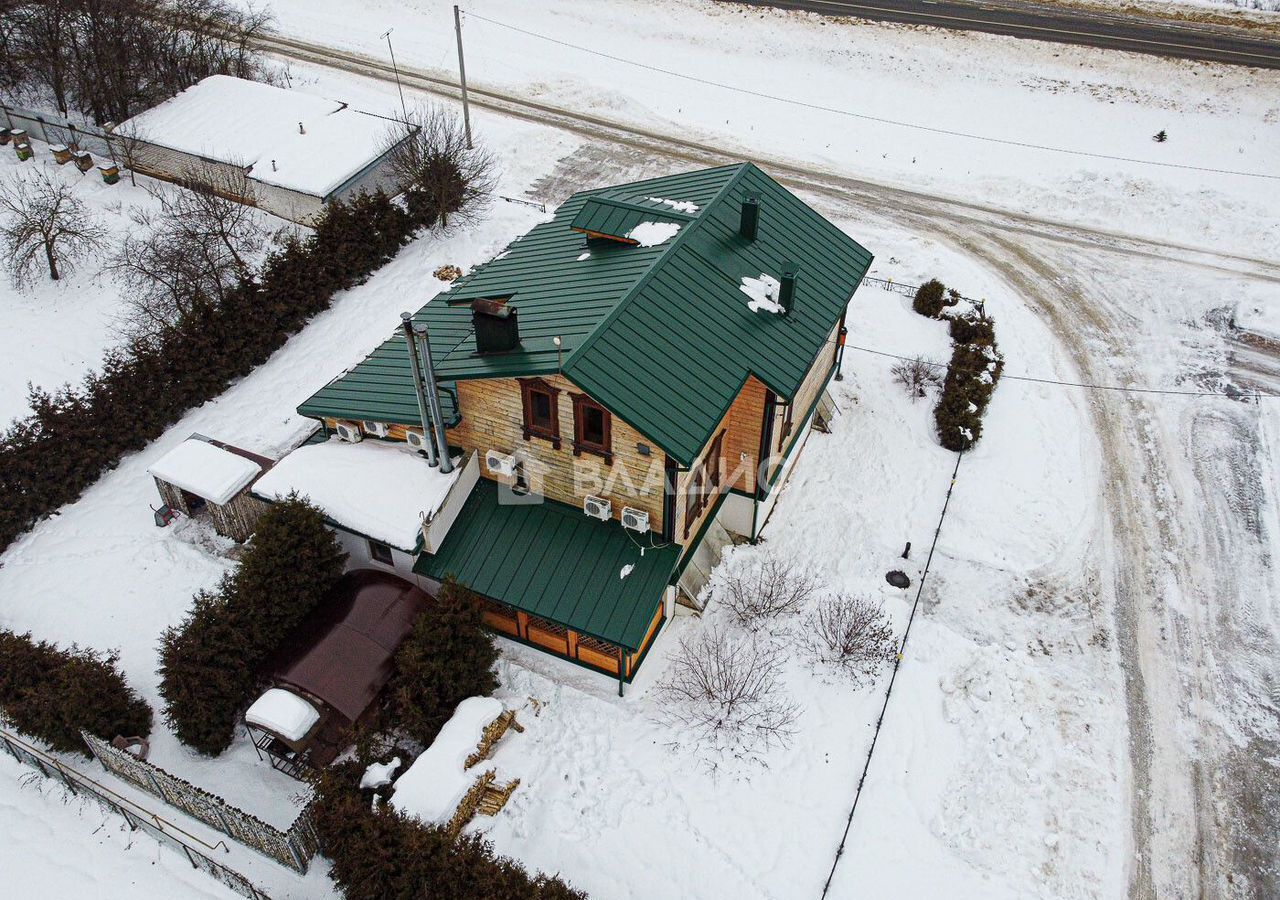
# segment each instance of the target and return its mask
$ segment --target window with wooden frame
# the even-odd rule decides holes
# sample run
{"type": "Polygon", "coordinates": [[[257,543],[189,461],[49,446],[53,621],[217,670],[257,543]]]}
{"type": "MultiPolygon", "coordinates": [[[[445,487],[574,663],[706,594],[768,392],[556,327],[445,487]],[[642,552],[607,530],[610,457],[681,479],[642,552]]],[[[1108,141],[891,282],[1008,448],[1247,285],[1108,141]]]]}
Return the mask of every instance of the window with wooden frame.
{"type": "Polygon", "coordinates": [[[584,394],[573,394],[575,436],[574,434],[573,450],[575,457],[585,452],[603,456],[606,464],[611,465],[613,461],[611,446],[611,415],[605,408],[584,394]]]}
{"type": "Polygon", "coordinates": [[[694,524],[707,505],[706,477],[703,465],[698,465],[692,472],[686,491],[686,510],[684,526],[684,536],[687,540],[694,524]]]}
{"type": "Polygon", "coordinates": [[[791,433],[793,428],[793,418],[794,402],[788,402],[785,407],[784,415],[779,432],[779,436],[777,448],[781,453],[787,438],[791,433]]]}
{"type": "Polygon", "coordinates": [[[561,444],[558,414],[558,396],[559,390],[541,378],[518,379],[521,387],[523,415],[523,436],[526,441],[536,437],[551,441],[553,449],[560,449],[561,444]]]}
{"type": "Polygon", "coordinates": [[[726,432],[722,430],[714,439],[707,454],[705,466],[709,474],[709,480],[712,488],[719,488],[722,480],[722,461],[723,441],[726,432]]]}
{"type": "Polygon", "coordinates": [[[371,559],[382,564],[390,566],[394,566],[394,559],[390,546],[373,540],[368,540],[368,546],[371,559]]]}

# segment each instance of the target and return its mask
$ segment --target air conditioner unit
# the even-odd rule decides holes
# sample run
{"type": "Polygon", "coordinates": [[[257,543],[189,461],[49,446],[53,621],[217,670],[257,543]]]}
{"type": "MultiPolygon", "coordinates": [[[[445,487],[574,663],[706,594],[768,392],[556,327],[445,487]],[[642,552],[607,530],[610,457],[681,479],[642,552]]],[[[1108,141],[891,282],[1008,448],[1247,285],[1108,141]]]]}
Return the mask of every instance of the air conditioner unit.
{"type": "Polygon", "coordinates": [[[361,423],[365,433],[373,436],[386,438],[389,432],[389,426],[385,423],[374,421],[366,420],[361,423]]]}
{"type": "Polygon", "coordinates": [[[649,513],[643,510],[625,506],[621,510],[621,523],[624,528],[642,532],[648,531],[650,526],[649,521],[649,513]]]}
{"type": "Polygon", "coordinates": [[[359,425],[354,422],[340,421],[335,424],[335,430],[338,437],[342,440],[347,442],[356,443],[361,441],[363,437],[359,425]]]}
{"type": "Polygon", "coordinates": [[[508,455],[491,449],[485,453],[485,465],[491,473],[503,476],[513,476],[518,461],[514,454],[508,455]]]}
{"type": "Polygon", "coordinates": [[[583,508],[584,514],[607,522],[612,517],[612,509],[611,502],[607,499],[591,495],[584,497],[583,508]]]}
{"type": "Polygon", "coordinates": [[[417,428],[406,428],[405,435],[407,444],[412,448],[419,451],[429,452],[429,442],[423,431],[417,428]]]}

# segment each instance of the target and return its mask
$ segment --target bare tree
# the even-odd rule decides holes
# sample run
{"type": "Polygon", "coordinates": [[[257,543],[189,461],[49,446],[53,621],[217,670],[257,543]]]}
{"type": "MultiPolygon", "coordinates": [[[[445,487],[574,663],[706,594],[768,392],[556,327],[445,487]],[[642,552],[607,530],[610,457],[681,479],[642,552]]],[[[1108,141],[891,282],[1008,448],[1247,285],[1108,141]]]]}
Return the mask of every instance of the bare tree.
{"type": "Polygon", "coordinates": [[[727,576],[717,590],[736,623],[753,631],[771,627],[779,618],[799,611],[818,589],[819,580],[813,572],[790,560],[777,555],[770,554],[749,559],[727,576]]]}
{"type": "Polygon", "coordinates": [[[704,748],[749,758],[758,750],[789,741],[801,708],[787,695],[782,680],[783,650],[757,638],[735,638],[716,626],[695,631],[683,639],[665,677],[654,690],[660,702],[658,717],[668,724],[688,730],[686,735],[704,748]]]}
{"type": "Polygon", "coordinates": [[[137,186],[136,170],[146,151],[147,143],[136,123],[132,122],[123,123],[112,129],[107,140],[113,160],[117,165],[123,165],[129,173],[131,185],[137,186]]]}
{"type": "Polygon", "coordinates": [[[223,301],[227,291],[250,272],[250,258],[263,242],[265,234],[253,207],[242,201],[252,201],[252,185],[245,172],[221,166],[190,170],[184,175],[183,186],[159,185],[150,191],[160,205],[156,212],[135,209],[130,215],[138,229],[126,236],[110,268],[132,289],[125,320],[130,330],[139,336],[155,336],[201,303],[223,301]]]}
{"type": "Polygon", "coordinates": [[[390,177],[405,195],[410,214],[427,227],[438,221],[445,227],[452,221],[465,223],[473,220],[485,208],[496,187],[497,170],[495,157],[480,145],[468,148],[464,124],[456,113],[440,105],[423,104],[410,111],[406,123],[397,123],[387,133],[383,145],[390,177]]]}
{"type": "Polygon", "coordinates": [[[70,272],[78,259],[102,245],[107,232],[81,200],[75,196],[73,184],[43,169],[37,169],[31,178],[20,177],[0,186],[0,241],[3,253],[3,262],[15,285],[25,285],[33,280],[42,263],[47,266],[51,279],[56,280],[70,272]]]}
{"type": "Polygon", "coordinates": [[[945,366],[921,356],[912,359],[900,361],[893,366],[891,371],[895,379],[906,388],[913,400],[926,397],[930,387],[937,387],[941,385],[945,366]]]}
{"type": "Polygon", "coordinates": [[[893,658],[897,647],[891,627],[881,607],[868,600],[844,594],[837,594],[823,600],[806,616],[801,641],[816,661],[858,682],[872,678],[882,665],[893,658]]]}

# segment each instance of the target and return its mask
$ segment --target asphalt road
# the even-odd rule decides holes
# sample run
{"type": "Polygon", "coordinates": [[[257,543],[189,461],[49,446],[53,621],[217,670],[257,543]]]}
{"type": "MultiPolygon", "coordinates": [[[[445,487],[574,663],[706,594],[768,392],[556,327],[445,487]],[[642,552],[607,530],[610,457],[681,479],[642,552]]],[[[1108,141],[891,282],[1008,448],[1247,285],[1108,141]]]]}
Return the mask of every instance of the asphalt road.
{"type": "Polygon", "coordinates": [[[820,14],[975,31],[1054,42],[1280,70],[1280,39],[1257,37],[1239,30],[1098,12],[1062,6],[1050,6],[994,0],[967,2],[958,0],[755,0],[730,0],[737,4],[809,11],[820,14]]]}

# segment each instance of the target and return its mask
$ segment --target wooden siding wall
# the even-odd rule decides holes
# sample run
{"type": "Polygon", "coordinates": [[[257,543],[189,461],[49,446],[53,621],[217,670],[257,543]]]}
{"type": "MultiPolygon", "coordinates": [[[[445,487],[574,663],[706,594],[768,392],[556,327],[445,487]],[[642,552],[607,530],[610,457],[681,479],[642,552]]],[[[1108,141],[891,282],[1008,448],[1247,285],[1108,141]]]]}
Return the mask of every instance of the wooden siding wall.
{"type": "Polygon", "coordinates": [[[779,450],[778,440],[787,409],[780,402],[775,411],[771,442],[771,464],[768,471],[768,478],[772,479],[780,466],[783,459],[801,432],[805,417],[825,386],[835,364],[839,326],[838,322],[829,336],[828,342],[820,352],[797,392],[793,402],[792,429],[779,450]]]}
{"type": "MultiPolygon", "coordinates": [[[[563,656],[615,676],[618,674],[618,648],[612,644],[608,653],[596,649],[578,633],[569,629],[548,629],[534,616],[486,600],[482,617],[485,625],[493,631],[528,642],[556,655],[563,656]]],[[[664,602],[659,599],[645,637],[638,651],[624,655],[626,678],[634,673],[636,665],[651,643],[664,619],[664,602]]]]}
{"type": "MultiPolygon", "coordinates": [[[[572,392],[582,392],[564,376],[546,376],[542,379],[560,390],[557,405],[561,442],[557,451],[548,440],[534,436],[527,441],[523,438],[523,410],[520,383],[514,378],[458,381],[457,385],[462,424],[448,432],[449,442],[467,451],[476,450],[483,456],[490,448],[506,454],[521,449],[533,463],[525,470],[533,491],[552,499],[580,507],[586,494],[601,495],[612,501],[614,518],[619,518],[624,505],[648,511],[651,530],[661,533],[663,510],[663,452],[620,418],[612,416],[612,466],[606,465],[602,457],[585,452],[575,458],[572,451],[574,431],[572,392]],[[651,452],[647,457],[638,453],[637,444],[649,445],[651,452]]],[[[493,473],[482,467],[482,474],[495,479],[493,473]]]]}

